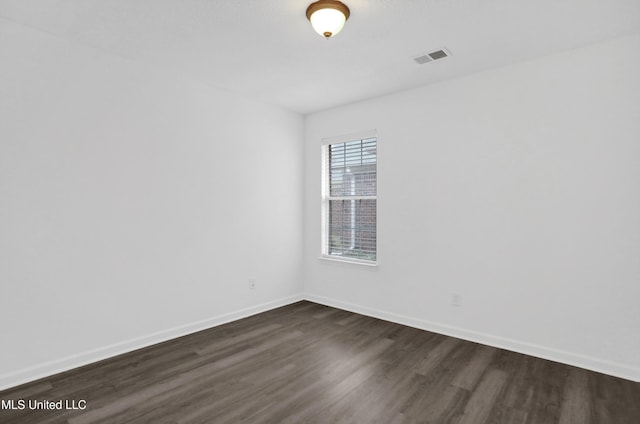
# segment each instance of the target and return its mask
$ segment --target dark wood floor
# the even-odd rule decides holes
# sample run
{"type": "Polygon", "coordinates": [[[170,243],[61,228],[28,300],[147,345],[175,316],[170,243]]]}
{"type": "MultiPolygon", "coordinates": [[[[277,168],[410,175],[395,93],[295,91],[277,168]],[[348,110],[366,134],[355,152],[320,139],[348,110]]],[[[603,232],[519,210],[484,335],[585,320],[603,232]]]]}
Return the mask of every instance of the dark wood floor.
{"type": "Polygon", "coordinates": [[[71,423],[304,423],[449,423],[466,424],[499,423],[625,424],[640,423],[640,384],[561,364],[440,335],[308,302],[301,302],[97,363],[12,389],[0,393],[0,399],[51,400],[87,400],[86,410],[49,411],[37,410],[0,410],[0,423],[71,423]]]}

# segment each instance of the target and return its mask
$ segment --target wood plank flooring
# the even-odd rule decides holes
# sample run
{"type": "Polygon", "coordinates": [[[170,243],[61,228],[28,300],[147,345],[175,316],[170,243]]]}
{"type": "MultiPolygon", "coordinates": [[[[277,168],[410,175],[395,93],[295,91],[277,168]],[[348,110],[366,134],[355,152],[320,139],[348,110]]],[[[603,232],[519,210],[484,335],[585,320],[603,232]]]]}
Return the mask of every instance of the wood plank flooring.
{"type": "Polygon", "coordinates": [[[308,302],[294,304],[103,361],[1,392],[1,400],[86,400],[88,406],[83,410],[15,410],[0,409],[0,424],[59,423],[80,424],[159,423],[379,423],[383,424],[430,423],[478,424],[487,423],[526,424],[640,424],[640,384],[561,364],[424,331],[308,302]]]}

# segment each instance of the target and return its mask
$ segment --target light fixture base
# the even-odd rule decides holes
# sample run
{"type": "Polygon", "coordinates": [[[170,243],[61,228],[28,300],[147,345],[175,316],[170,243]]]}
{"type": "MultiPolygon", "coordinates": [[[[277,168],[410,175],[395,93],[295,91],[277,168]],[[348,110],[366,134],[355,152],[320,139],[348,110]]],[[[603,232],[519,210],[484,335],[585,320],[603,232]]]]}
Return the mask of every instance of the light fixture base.
{"type": "Polygon", "coordinates": [[[349,18],[350,14],[350,10],[345,4],[340,1],[336,0],[319,0],[309,5],[306,11],[306,15],[309,20],[311,20],[311,16],[315,12],[319,10],[328,8],[337,10],[341,12],[345,17],[345,21],[349,18]]]}

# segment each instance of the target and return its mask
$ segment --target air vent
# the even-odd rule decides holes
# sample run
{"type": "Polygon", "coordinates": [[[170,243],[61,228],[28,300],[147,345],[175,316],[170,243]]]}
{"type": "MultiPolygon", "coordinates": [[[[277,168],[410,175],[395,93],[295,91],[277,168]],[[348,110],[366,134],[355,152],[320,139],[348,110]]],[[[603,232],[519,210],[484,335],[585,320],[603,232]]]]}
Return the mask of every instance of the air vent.
{"type": "Polygon", "coordinates": [[[423,54],[413,58],[414,61],[418,64],[423,64],[444,58],[449,57],[450,53],[445,49],[444,48],[425,54],[423,54]]]}
{"type": "Polygon", "coordinates": [[[428,54],[434,60],[442,59],[443,58],[448,56],[448,54],[443,50],[438,50],[436,51],[428,54]]]}

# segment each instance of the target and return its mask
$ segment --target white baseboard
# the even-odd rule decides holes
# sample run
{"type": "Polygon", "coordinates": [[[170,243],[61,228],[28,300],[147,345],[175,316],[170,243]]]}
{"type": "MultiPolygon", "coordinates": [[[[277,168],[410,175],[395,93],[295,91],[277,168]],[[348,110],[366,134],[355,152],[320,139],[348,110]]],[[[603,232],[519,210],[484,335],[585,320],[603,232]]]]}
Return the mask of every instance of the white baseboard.
{"type": "Polygon", "coordinates": [[[192,323],[167,329],[154,333],[77,354],[54,360],[27,368],[0,375],[0,391],[22,384],[95,362],[172,339],[190,334],[263,312],[303,300],[303,296],[295,295],[228,313],[192,323]]]}
{"type": "Polygon", "coordinates": [[[196,322],[172,328],[107,346],[58,359],[9,373],[0,375],[0,391],[85,365],[203,330],[303,300],[314,302],[428,331],[434,332],[528,355],[563,363],[630,380],[640,382],[640,369],[609,361],[501,337],[405,316],[313,294],[306,294],[287,297],[196,322]]]}
{"type": "Polygon", "coordinates": [[[491,346],[582,368],[633,381],[640,382],[640,369],[609,361],[538,345],[465,329],[401,315],[321,296],[310,294],[305,294],[304,299],[313,302],[369,316],[424,330],[458,338],[491,346]]]}

